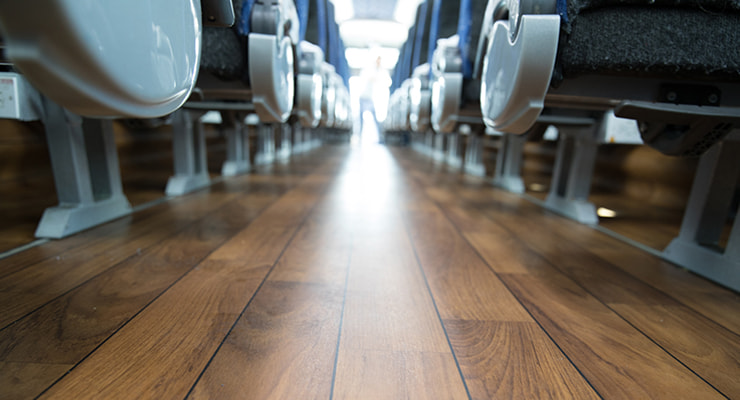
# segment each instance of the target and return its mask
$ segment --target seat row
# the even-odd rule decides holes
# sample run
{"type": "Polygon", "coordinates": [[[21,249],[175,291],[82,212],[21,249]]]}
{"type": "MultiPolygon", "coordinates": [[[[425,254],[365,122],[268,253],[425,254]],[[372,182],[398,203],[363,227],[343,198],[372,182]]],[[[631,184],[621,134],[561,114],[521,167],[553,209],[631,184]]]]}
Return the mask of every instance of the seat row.
{"type": "Polygon", "coordinates": [[[0,84],[7,95],[0,110],[0,117],[27,121],[40,120],[44,123],[60,205],[46,210],[36,231],[36,237],[63,237],[132,212],[123,192],[112,127],[113,118],[153,119],[173,124],[174,173],[166,187],[166,195],[180,195],[206,186],[211,182],[207,168],[203,118],[213,114],[225,133],[228,157],[221,170],[225,176],[248,172],[252,164],[266,162],[317,146],[317,129],[345,132],[351,128],[350,100],[347,86],[349,70],[334,15],[334,5],[327,0],[166,0],[155,2],[137,0],[100,5],[68,0],[37,0],[32,3],[4,2],[0,5],[0,32],[3,44],[0,84]],[[250,159],[249,132],[257,136],[257,157],[250,159]]]}
{"type": "Polygon", "coordinates": [[[734,160],[740,150],[740,51],[735,44],[740,34],[740,7],[731,1],[667,2],[636,1],[632,2],[577,0],[491,0],[486,3],[463,0],[427,0],[419,8],[396,70],[390,109],[396,112],[385,122],[387,131],[413,134],[416,149],[465,166],[468,172],[483,173],[480,151],[484,134],[501,136],[493,183],[508,190],[522,193],[521,168],[524,142],[554,135],[558,140],[558,152],[546,207],[587,224],[598,224],[595,207],[588,200],[597,147],[615,140],[643,143],[669,156],[701,157],[679,235],[662,253],[664,258],[734,289],[740,291],[740,228],[733,226],[727,246],[718,247],[725,221],[738,219],[736,202],[740,165],[734,160]],[[454,34],[441,34],[440,18],[452,14],[445,6],[457,11],[458,23],[445,29],[454,34]],[[464,136],[467,147],[460,145],[464,136]]]}

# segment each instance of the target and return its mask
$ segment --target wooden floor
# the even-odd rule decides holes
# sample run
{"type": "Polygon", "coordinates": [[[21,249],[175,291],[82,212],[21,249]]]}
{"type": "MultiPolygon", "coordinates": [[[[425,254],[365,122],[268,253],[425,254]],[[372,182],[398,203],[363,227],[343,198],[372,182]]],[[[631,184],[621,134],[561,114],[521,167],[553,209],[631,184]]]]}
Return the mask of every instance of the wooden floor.
{"type": "MultiPolygon", "coordinates": [[[[44,130],[40,123],[21,123],[17,121],[0,119],[0,205],[0,254],[35,241],[34,233],[45,208],[58,205],[44,130]]],[[[164,126],[157,129],[135,130],[116,122],[114,128],[124,192],[133,208],[162,198],[168,179],[172,174],[172,126],[164,126]]],[[[206,125],[206,134],[209,170],[218,175],[225,156],[225,141],[214,126],[206,125]]]]}
{"type": "Polygon", "coordinates": [[[684,399],[740,398],[740,296],[589,228],[546,212],[522,198],[490,188],[489,183],[442,168],[408,150],[376,147],[327,146],[286,164],[225,181],[207,190],[172,200],[101,227],[0,260],[0,398],[109,399],[269,399],[440,399],[651,398],[684,399]]]}

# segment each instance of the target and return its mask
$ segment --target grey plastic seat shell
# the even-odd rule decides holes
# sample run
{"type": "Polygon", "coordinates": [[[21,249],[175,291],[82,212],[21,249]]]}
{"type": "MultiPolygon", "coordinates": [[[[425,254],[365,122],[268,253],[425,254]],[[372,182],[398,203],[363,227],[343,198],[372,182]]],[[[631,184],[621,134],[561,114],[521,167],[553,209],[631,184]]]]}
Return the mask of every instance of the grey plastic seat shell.
{"type": "Polygon", "coordinates": [[[74,0],[34,0],[25,2],[0,2],[0,28],[7,45],[7,55],[36,88],[56,102],[78,114],[88,116],[127,116],[147,118],[166,115],[180,107],[188,97],[196,81],[201,51],[201,14],[199,0],[180,0],[107,2],[99,6],[74,0]]]}
{"type": "Polygon", "coordinates": [[[294,111],[303,127],[311,128],[318,126],[321,116],[321,101],[323,89],[323,81],[321,73],[321,65],[324,59],[323,51],[317,46],[303,40],[299,45],[301,57],[298,63],[298,73],[296,77],[296,106],[294,111]]]}

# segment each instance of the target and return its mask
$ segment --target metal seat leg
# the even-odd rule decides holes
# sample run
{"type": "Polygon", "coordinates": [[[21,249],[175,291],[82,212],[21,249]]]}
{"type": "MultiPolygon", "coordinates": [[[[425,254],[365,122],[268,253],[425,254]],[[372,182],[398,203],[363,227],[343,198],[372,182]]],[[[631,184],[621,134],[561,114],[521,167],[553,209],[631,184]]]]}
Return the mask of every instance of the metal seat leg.
{"type": "MultiPolygon", "coordinates": [[[[593,225],[599,224],[595,206],[588,201],[598,145],[603,142],[604,132],[603,118],[596,120],[592,120],[587,124],[558,124],[560,135],[557,156],[553,178],[549,194],[545,202],[545,207],[582,223],[593,225]]],[[[576,122],[584,118],[575,118],[576,122]]]]}
{"type": "Polygon", "coordinates": [[[272,163],[275,158],[275,145],[274,126],[270,124],[262,124],[257,126],[257,142],[258,144],[257,153],[255,157],[255,164],[262,165],[272,163]]]}
{"type": "Polygon", "coordinates": [[[467,143],[464,164],[465,172],[472,175],[481,177],[485,175],[485,167],[483,163],[483,138],[481,134],[477,132],[470,132],[467,136],[467,143]]]}
{"type": "Polygon", "coordinates": [[[292,137],[291,141],[292,143],[292,152],[295,154],[301,153],[305,151],[304,132],[307,129],[301,126],[300,122],[297,121],[293,123],[291,131],[292,137]]]}
{"type": "Polygon", "coordinates": [[[440,133],[434,132],[433,152],[432,152],[434,160],[440,162],[444,161],[445,157],[445,152],[446,136],[444,133],[440,133]]]}
{"type": "Polygon", "coordinates": [[[497,158],[493,182],[494,186],[498,187],[513,193],[524,193],[525,189],[521,174],[524,146],[527,140],[527,135],[519,135],[506,133],[502,135],[501,144],[497,158]]]}
{"type": "Polygon", "coordinates": [[[222,111],[222,128],[225,134],[227,143],[227,158],[222,167],[221,175],[228,176],[233,176],[249,172],[251,168],[249,157],[249,143],[247,130],[244,121],[244,115],[231,111],[222,111]]]}
{"type": "Polygon", "coordinates": [[[122,216],[131,212],[131,206],[123,193],[112,125],[111,120],[88,119],[77,116],[48,100],[43,99],[44,121],[59,205],[46,209],[35,233],[36,237],[53,238],[61,238],[122,216]]]}
{"type": "Polygon", "coordinates": [[[433,157],[434,153],[434,141],[435,135],[433,131],[427,131],[423,133],[424,139],[423,153],[427,155],[428,156],[433,157]]]}
{"type": "Polygon", "coordinates": [[[200,118],[205,112],[181,109],[173,115],[174,134],[173,139],[174,173],[167,183],[166,192],[167,196],[179,196],[197,190],[210,185],[210,179],[207,168],[206,147],[203,125],[200,118]]]}
{"type": "Polygon", "coordinates": [[[277,159],[284,162],[289,160],[291,155],[292,148],[291,143],[291,128],[289,124],[285,123],[286,124],[276,124],[275,128],[276,132],[277,145],[276,156],[277,159]]]}
{"type": "Polygon", "coordinates": [[[446,162],[452,167],[456,168],[460,168],[462,164],[464,148],[464,140],[462,140],[461,135],[457,133],[449,133],[448,136],[447,157],[446,162]]]}
{"type": "Polygon", "coordinates": [[[732,203],[738,190],[738,178],[740,178],[740,164],[736,161],[740,152],[740,131],[736,130],[723,141],[713,146],[701,157],[679,234],[663,252],[664,258],[728,287],[740,291],[740,226],[737,222],[740,217],[740,212],[735,217],[726,249],[719,248],[719,240],[726,222],[732,209],[732,203]]]}

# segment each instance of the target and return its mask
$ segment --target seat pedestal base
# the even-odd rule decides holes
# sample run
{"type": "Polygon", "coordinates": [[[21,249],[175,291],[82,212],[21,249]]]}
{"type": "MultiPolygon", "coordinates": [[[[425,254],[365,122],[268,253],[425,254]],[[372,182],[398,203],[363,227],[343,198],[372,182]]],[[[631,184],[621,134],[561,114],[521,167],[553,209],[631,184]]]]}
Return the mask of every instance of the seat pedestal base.
{"type": "Polygon", "coordinates": [[[36,237],[51,238],[61,238],[120,217],[131,212],[131,206],[123,193],[112,122],[108,120],[85,119],[69,112],[49,100],[43,99],[43,118],[53,171],[59,205],[46,209],[35,233],[36,237]]]}
{"type": "Polygon", "coordinates": [[[736,161],[740,152],[740,131],[735,130],[723,141],[710,148],[701,158],[694,181],[679,235],[669,245],[662,253],[665,259],[735,290],[740,292],[740,226],[737,222],[740,217],[740,211],[735,217],[726,248],[721,250],[718,244],[727,220],[732,209],[732,201],[737,189],[737,183],[740,176],[740,164],[736,161]]]}
{"type": "Polygon", "coordinates": [[[248,134],[244,120],[244,115],[240,113],[226,111],[222,113],[222,127],[227,143],[227,160],[222,164],[221,174],[225,176],[233,176],[243,174],[249,172],[251,168],[249,157],[249,142],[248,134]]]}
{"type": "Polygon", "coordinates": [[[582,223],[592,225],[599,224],[595,206],[588,201],[593,172],[598,146],[603,140],[604,132],[603,125],[604,117],[597,120],[584,119],[589,122],[583,125],[584,118],[574,118],[574,124],[569,124],[564,121],[557,125],[560,133],[556,162],[550,191],[545,202],[545,207],[555,212],[582,223]]]}
{"type": "Polygon", "coordinates": [[[527,135],[503,134],[501,145],[497,159],[493,182],[494,186],[498,187],[513,193],[524,193],[525,189],[521,174],[521,170],[524,145],[527,139],[527,135]]]}
{"type": "Polygon", "coordinates": [[[173,116],[174,135],[173,140],[174,174],[167,183],[166,192],[167,196],[179,196],[211,185],[207,167],[206,146],[203,125],[200,119],[206,112],[180,109],[173,116]]]}

